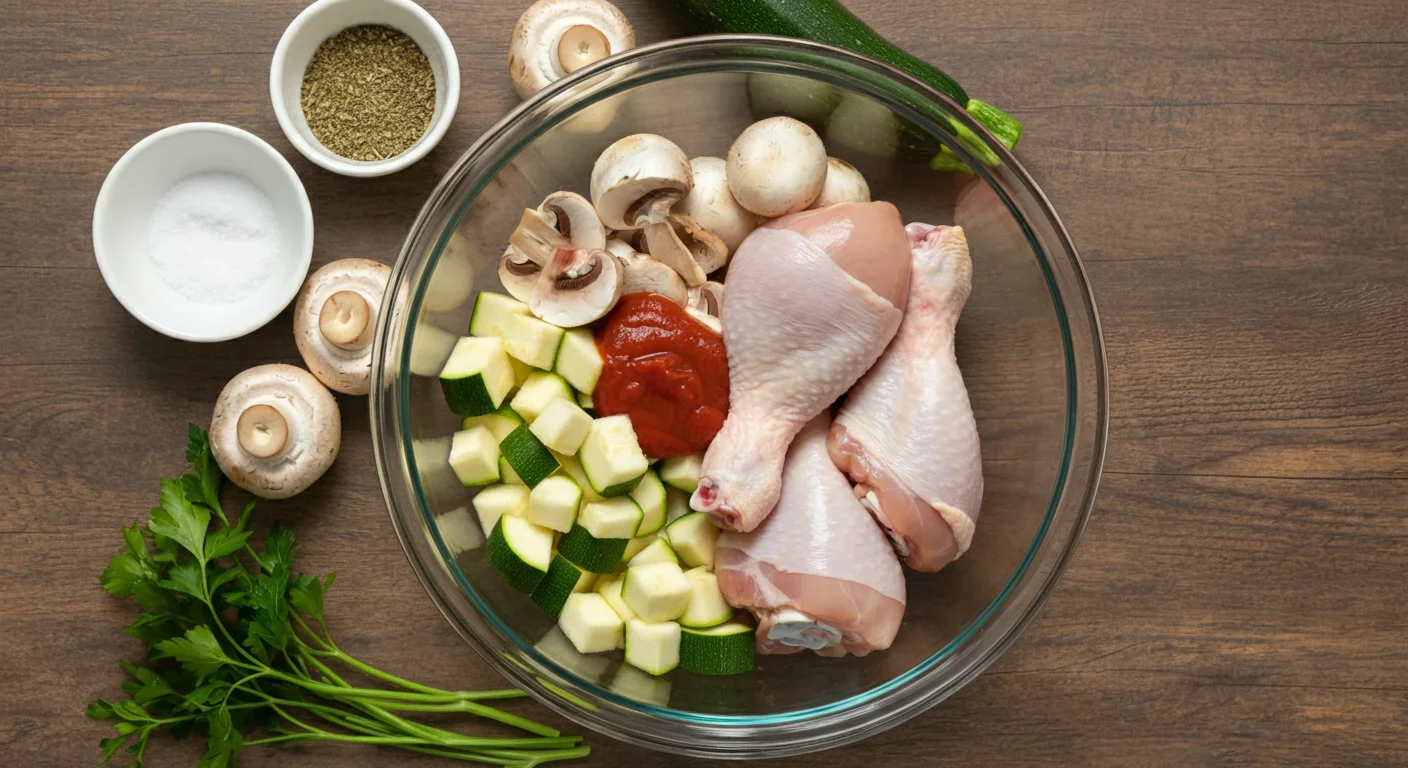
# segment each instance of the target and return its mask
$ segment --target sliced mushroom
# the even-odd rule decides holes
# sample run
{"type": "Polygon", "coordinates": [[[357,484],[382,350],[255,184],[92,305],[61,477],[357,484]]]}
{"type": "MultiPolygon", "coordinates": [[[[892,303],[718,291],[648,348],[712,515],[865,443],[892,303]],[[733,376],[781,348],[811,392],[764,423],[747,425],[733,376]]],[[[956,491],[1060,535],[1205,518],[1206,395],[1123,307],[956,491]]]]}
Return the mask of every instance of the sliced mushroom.
{"type": "Polygon", "coordinates": [[[682,306],[686,306],[689,298],[689,293],[685,282],[676,271],[649,256],[633,251],[626,255],[613,254],[620,262],[624,269],[623,294],[639,292],[659,294],[682,306]]]}
{"type": "Polygon", "coordinates": [[[537,211],[551,218],[554,228],[574,246],[591,250],[603,249],[606,241],[606,231],[590,201],[576,193],[561,191],[548,195],[540,205],[537,211]]]}
{"type": "Polygon", "coordinates": [[[606,241],[605,250],[620,259],[625,259],[639,254],[635,247],[626,241],[615,237],[611,237],[606,241]]]}
{"type": "Polygon", "coordinates": [[[607,226],[616,230],[639,229],[649,224],[664,221],[673,205],[688,193],[692,185],[692,174],[687,156],[678,146],[663,137],[653,134],[635,134],[623,138],[609,146],[598,158],[593,168],[590,187],[592,201],[601,220],[607,226]]]}
{"type": "Polygon", "coordinates": [[[734,251],[741,243],[759,224],[759,217],[741,206],[730,191],[726,172],[727,164],[723,159],[715,157],[697,157],[690,160],[693,182],[691,190],[673,209],[675,213],[687,216],[718,237],[730,253],[734,251]]]}
{"type": "Polygon", "coordinates": [[[270,499],[284,499],[304,490],[325,473],[339,453],[341,432],[340,413],[334,395],[309,372],[284,364],[268,364],[249,369],[232,378],[217,399],[209,435],[213,456],[221,469],[236,485],[258,496],[270,499]]]}
{"type": "Polygon", "coordinates": [[[853,166],[846,162],[830,156],[827,161],[828,167],[822,191],[810,207],[820,208],[835,204],[850,202],[871,202],[870,191],[864,176],[853,166]]]}
{"type": "Polygon", "coordinates": [[[540,274],[528,304],[534,315],[558,327],[578,327],[594,321],[605,315],[616,303],[621,296],[625,269],[608,251],[565,247],[557,250],[540,274]]]}
{"type": "Polygon", "coordinates": [[[700,311],[721,319],[724,293],[724,283],[709,281],[688,290],[688,308],[700,311]]]}
{"type": "Polygon", "coordinates": [[[687,313],[694,319],[720,336],[722,335],[722,324],[720,319],[700,310],[692,308],[686,308],[687,313]]]}
{"type": "Polygon", "coordinates": [[[752,124],[741,133],[731,146],[727,158],[727,177],[730,189],[738,203],[751,212],[766,217],[776,217],[806,209],[821,192],[827,171],[827,157],[825,147],[815,131],[800,121],[787,117],[772,117],[752,124]]]}
{"type": "Polygon", "coordinates": [[[516,299],[525,303],[529,302],[543,269],[541,264],[533,260],[517,247],[510,245],[500,259],[498,270],[499,277],[507,292],[516,299]]]}
{"type": "Polygon", "coordinates": [[[648,225],[644,231],[646,250],[652,257],[677,271],[689,287],[698,286],[707,280],[707,275],[727,264],[728,251],[720,239],[689,217],[674,215],[664,222],[648,225]]]}
{"type": "Polygon", "coordinates": [[[516,249],[520,254],[536,264],[545,264],[559,247],[566,247],[571,243],[557,228],[555,215],[536,210],[525,208],[518,225],[509,237],[510,247],[516,249]]]}
{"type": "Polygon", "coordinates": [[[634,47],[635,39],[631,24],[618,8],[605,0],[539,0],[527,9],[518,20],[511,35],[508,63],[510,77],[519,96],[525,99],[554,81],[599,60],[634,47]]]}
{"type": "Polygon", "coordinates": [[[308,278],[299,294],[294,313],[294,331],[297,347],[308,368],[323,384],[336,391],[353,395],[367,394],[370,388],[371,342],[377,317],[391,269],[375,261],[354,258],[334,261],[319,269],[308,278]]]}

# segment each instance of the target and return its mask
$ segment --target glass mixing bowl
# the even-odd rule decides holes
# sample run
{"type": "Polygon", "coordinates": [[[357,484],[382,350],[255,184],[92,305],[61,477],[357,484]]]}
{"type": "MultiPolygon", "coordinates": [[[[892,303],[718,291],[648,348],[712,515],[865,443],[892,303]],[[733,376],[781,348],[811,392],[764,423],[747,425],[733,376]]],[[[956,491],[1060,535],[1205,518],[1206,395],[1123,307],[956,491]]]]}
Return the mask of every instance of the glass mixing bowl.
{"type": "Polygon", "coordinates": [[[950,100],[896,70],[838,49],[779,37],[731,36],[684,39],[628,51],[560,82],[525,102],[483,135],[435,189],[416,222],[393,273],[376,335],[371,410],[378,467],[392,521],[418,575],[455,630],[502,675],[566,717],[603,734],[660,750],[714,758],[795,755],[851,742],[894,726],[951,695],[987,667],[1010,645],[1049,595],[1070,556],[1093,501],[1103,454],[1106,424],[1106,383],[1098,317],[1076,253],[1049,203],[1014,158],[950,100]],[[607,145],[627,134],[650,131],[673,139],[691,156],[724,156],[733,138],[751,121],[787,113],[815,124],[832,153],[864,172],[875,199],[892,201],[908,221],[964,225],[975,263],[973,292],[958,327],[957,349],[982,438],[986,492],[974,543],[965,556],[938,574],[909,573],[907,615],[892,648],[861,658],[828,659],[808,654],[759,657],[754,672],[728,677],[703,677],[679,669],[659,680],[637,672],[614,657],[577,655],[546,613],[503,583],[487,564],[468,489],[461,487],[445,461],[459,420],[447,409],[436,376],[455,338],[465,333],[475,292],[501,290],[495,266],[523,210],[557,189],[587,193],[592,162],[607,145]],[[978,170],[976,175],[932,171],[927,164],[941,145],[978,170]]]}

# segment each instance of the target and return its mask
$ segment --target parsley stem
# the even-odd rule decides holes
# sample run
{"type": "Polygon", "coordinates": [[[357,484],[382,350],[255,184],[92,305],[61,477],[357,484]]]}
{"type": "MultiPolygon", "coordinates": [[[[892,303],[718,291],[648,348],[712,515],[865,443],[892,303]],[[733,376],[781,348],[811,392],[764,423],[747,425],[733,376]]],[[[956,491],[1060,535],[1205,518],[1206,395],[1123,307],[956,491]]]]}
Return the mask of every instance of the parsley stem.
{"type": "Polygon", "coordinates": [[[379,705],[388,710],[444,713],[449,712],[466,712],[518,728],[527,732],[547,737],[560,737],[560,732],[548,726],[490,707],[467,701],[458,701],[441,704],[417,704],[385,702],[379,705]]]}

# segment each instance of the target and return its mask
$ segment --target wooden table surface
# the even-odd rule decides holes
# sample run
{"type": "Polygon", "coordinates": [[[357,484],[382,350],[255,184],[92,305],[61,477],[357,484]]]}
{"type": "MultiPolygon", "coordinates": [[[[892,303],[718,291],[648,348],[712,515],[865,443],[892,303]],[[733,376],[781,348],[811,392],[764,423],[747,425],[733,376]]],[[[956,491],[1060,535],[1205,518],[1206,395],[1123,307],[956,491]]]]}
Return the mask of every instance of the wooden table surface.
{"type": "MultiPolygon", "coordinates": [[[[1401,765],[1408,760],[1408,213],[1408,22],[1401,0],[1249,2],[1229,0],[1012,0],[983,6],[946,0],[850,0],[852,7],[893,40],[948,70],[980,97],[1007,108],[1027,126],[1019,155],[1059,210],[1084,258],[1104,322],[1111,376],[1111,435],[1102,491],[1079,551],[1054,597],[1023,637],[992,669],[944,704],[881,737],[817,757],[814,764],[981,765],[1401,765]]],[[[314,264],[351,255],[391,261],[428,191],[476,136],[516,102],[504,70],[506,40],[521,3],[424,0],[456,43],[464,80],[459,115],[442,145],[418,166],[384,180],[352,180],[320,171],[296,153],[278,130],[267,94],[269,55],[300,0],[0,1],[0,541],[0,765],[90,765],[107,728],[81,716],[88,697],[118,692],[117,658],[139,651],[119,630],[133,613],[100,590],[96,576],[119,545],[118,526],[146,516],[160,478],[179,471],[186,422],[206,423],[223,382],[251,364],[298,361],[286,315],[248,338],[207,347],[165,339],[131,319],[104,289],[90,246],[90,213],[105,172],[132,143],[158,128],[195,119],[232,123],[266,138],[294,164],[311,196],[318,235],[314,264]]],[[[491,686],[495,678],[426,600],[395,539],[378,490],[363,399],[345,398],[343,455],[323,482],[276,512],[301,534],[303,570],[342,572],[329,610],[344,646],[377,665],[452,686],[491,686]]],[[[248,752],[243,766],[435,765],[375,749],[321,747],[248,752]]],[[[646,43],[683,32],[659,0],[621,2],[646,43]]],[[[663,766],[689,763],[593,737],[592,766],[663,766]]],[[[149,765],[193,765],[196,749],[160,741],[149,765]]]]}

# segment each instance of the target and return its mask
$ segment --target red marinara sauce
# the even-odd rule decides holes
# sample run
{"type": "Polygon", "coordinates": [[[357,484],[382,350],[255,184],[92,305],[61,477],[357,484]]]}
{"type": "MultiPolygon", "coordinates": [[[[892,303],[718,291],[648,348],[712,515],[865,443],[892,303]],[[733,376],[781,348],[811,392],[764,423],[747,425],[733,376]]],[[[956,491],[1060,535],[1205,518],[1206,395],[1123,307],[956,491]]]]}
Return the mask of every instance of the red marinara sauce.
{"type": "Polygon", "coordinates": [[[694,319],[680,306],[666,297],[642,292],[624,295],[596,331],[596,343],[604,359],[604,368],[593,394],[593,406],[603,416],[625,414],[630,417],[642,451],[652,459],[684,456],[703,451],[721,428],[729,407],[728,363],[722,338],[694,319]]]}

